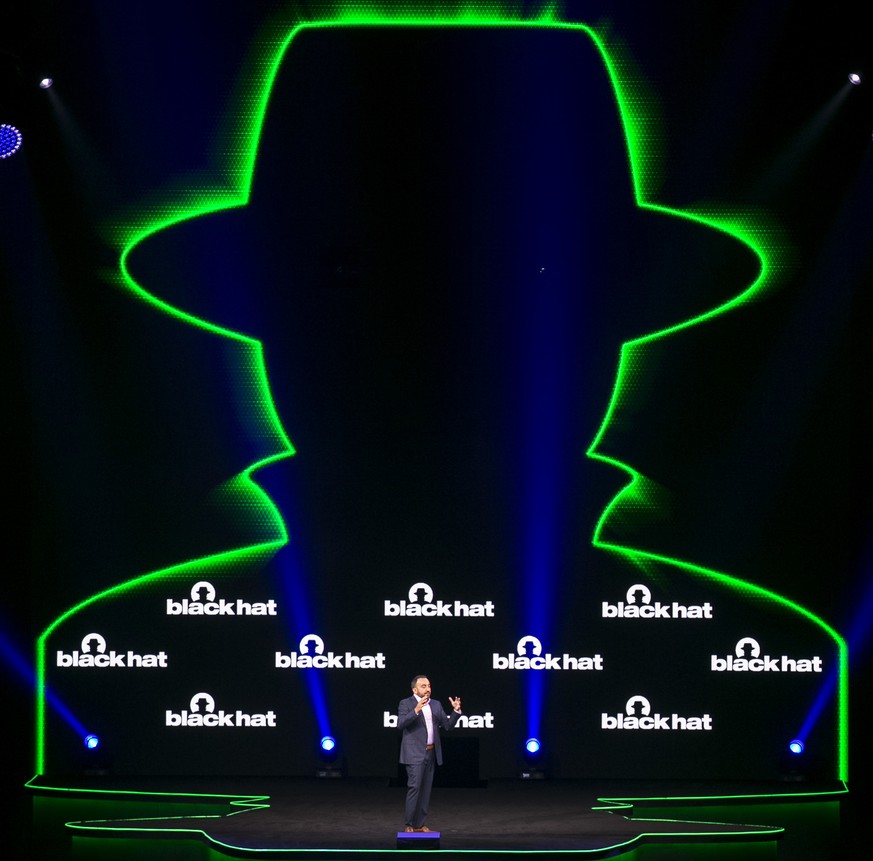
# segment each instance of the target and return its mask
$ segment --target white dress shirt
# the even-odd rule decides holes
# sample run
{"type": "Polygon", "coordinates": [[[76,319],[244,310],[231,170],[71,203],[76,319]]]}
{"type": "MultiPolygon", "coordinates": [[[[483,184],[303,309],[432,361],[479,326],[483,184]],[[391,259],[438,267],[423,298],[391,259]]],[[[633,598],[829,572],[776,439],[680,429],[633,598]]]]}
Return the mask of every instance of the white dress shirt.
{"type": "MultiPolygon", "coordinates": [[[[426,744],[430,745],[434,744],[434,735],[433,718],[429,702],[422,707],[421,712],[425,719],[427,730],[427,740],[426,744]]],[[[423,698],[415,694],[416,701],[420,703],[423,698]]]]}

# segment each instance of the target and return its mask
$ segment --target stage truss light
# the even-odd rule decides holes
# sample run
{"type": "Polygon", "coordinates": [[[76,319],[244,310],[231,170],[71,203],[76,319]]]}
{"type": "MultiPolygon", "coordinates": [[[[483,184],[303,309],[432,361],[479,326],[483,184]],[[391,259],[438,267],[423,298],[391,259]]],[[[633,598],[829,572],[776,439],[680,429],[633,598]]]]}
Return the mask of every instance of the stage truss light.
{"type": "Polygon", "coordinates": [[[790,752],[796,755],[801,754],[804,750],[804,743],[799,739],[794,739],[789,743],[788,748],[790,752]]]}
{"type": "Polygon", "coordinates": [[[857,72],[853,72],[848,75],[848,79],[851,84],[856,86],[859,85],[862,81],[861,75],[857,72]]]}
{"type": "Polygon", "coordinates": [[[528,755],[534,755],[538,754],[541,748],[541,742],[536,738],[529,738],[525,743],[525,750],[528,755]]]}
{"type": "Polygon", "coordinates": [[[12,125],[3,122],[0,126],[0,159],[4,159],[13,155],[19,150],[22,144],[23,138],[22,134],[19,129],[12,125]]]}
{"type": "Polygon", "coordinates": [[[39,82],[39,87],[44,90],[51,88],[53,84],[53,79],[48,76],[44,76],[39,82]]]}
{"type": "Polygon", "coordinates": [[[321,750],[326,754],[330,754],[336,750],[336,740],[330,735],[322,737],[320,744],[321,750]]]}
{"type": "Polygon", "coordinates": [[[100,744],[98,736],[93,734],[89,734],[84,738],[83,742],[85,747],[89,750],[94,750],[98,748],[100,744]]]}

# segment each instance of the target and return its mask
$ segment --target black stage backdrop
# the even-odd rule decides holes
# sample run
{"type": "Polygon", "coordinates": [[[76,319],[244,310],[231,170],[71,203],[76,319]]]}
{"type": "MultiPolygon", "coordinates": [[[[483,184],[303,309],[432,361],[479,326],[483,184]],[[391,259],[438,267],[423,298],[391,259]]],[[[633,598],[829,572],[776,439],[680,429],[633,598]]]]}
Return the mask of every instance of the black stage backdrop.
{"type": "MultiPolygon", "coordinates": [[[[350,775],[393,774],[398,740],[391,721],[413,673],[429,673],[439,699],[462,695],[483,778],[515,774],[526,735],[542,736],[550,772],[559,777],[770,778],[784,774],[786,742],[802,733],[809,749],[803,766],[824,777],[846,776],[840,750],[839,645],[820,620],[848,641],[850,683],[862,682],[869,612],[867,380],[871,97],[846,76],[864,65],[859,27],[782,5],[705,10],[580,2],[556,18],[595,26],[622,83],[627,116],[618,110],[604,56],[588,31],[544,27],[531,3],[512,6],[528,27],[356,25],[302,30],[282,56],[258,146],[247,206],[238,206],[250,169],[245,155],[261,89],[246,89],[294,22],[323,20],[324,8],[254,3],[220,11],[206,4],[130,4],[44,4],[22,29],[3,33],[5,104],[24,132],[22,152],[2,162],[3,260],[13,346],[13,477],[30,451],[30,472],[9,484],[16,514],[3,637],[25,739],[15,774],[41,771],[58,782],[95,764],[119,774],[311,774],[321,734],[335,734],[350,775]],[[620,354],[622,343],[695,319],[745,293],[759,276],[761,247],[771,275],[751,300],[620,354]],[[45,68],[57,78],[53,90],[25,92],[24,80],[45,68]],[[100,760],[85,757],[82,731],[101,735],[100,760]],[[671,213],[635,206],[634,192],[671,213]],[[48,695],[31,694],[44,674],[48,695]]],[[[852,730],[851,762],[866,745],[852,730]]]]}

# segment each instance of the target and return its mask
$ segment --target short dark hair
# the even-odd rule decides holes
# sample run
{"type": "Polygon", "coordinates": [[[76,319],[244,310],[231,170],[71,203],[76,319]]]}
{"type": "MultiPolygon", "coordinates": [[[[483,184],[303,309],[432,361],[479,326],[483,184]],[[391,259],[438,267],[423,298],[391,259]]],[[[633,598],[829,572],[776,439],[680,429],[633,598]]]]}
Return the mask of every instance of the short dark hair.
{"type": "Polygon", "coordinates": [[[429,679],[428,675],[421,674],[413,677],[411,683],[411,688],[415,688],[417,683],[421,679],[429,679]]]}

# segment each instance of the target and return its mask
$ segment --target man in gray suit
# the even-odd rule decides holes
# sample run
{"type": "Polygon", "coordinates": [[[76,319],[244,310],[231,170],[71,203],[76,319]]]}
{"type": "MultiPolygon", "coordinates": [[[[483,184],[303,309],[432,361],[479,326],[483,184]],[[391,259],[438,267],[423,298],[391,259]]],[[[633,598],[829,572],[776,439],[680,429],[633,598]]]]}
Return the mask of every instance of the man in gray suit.
{"type": "Polygon", "coordinates": [[[449,730],[455,725],[461,714],[461,699],[448,697],[454,711],[448,716],[439,701],[431,701],[431,685],[427,676],[419,675],[412,679],[412,695],[399,703],[397,727],[402,731],[400,763],[405,765],[408,777],[408,789],[405,807],[405,832],[430,832],[424,821],[427,816],[434,773],[436,763],[442,765],[440,730],[449,730]]]}

